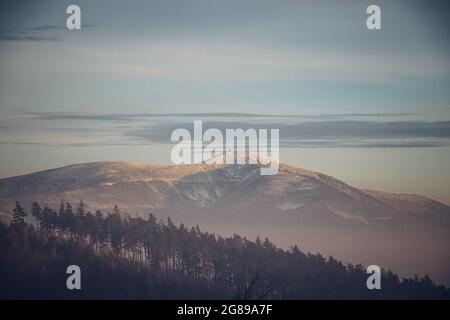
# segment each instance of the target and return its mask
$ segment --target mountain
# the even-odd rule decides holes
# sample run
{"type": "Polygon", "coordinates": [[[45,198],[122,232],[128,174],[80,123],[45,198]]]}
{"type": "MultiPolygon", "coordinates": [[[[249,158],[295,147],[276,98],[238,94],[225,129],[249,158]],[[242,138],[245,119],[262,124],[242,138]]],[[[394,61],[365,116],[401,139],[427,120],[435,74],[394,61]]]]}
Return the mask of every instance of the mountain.
{"type": "Polygon", "coordinates": [[[450,284],[450,207],[422,196],[397,194],[368,190],[360,190],[329,176],[280,163],[278,175],[261,176],[259,164],[227,165],[206,164],[178,166],[157,166],[124,162],[96,162],[68,166],[0,180],[0,210],[4,219],[11,216],[11,210],[17,199],[27,206],[33,201],[38,201],[43,205],[58,206],[61,199],[75,203],[81,199],[89,205],[90,210],[109,210],[117,203],[123,211],[144,216],[150,212],[163,219],[169,216],[176,222],[195,225],[223,235],[238,233],[253,239],[257,236],[267,236],[277,244],[284,247],[297,244],[304,250],[333,256],[352,263],[377,264],[406,276],[429,273],[436,280],[450,284]]]}

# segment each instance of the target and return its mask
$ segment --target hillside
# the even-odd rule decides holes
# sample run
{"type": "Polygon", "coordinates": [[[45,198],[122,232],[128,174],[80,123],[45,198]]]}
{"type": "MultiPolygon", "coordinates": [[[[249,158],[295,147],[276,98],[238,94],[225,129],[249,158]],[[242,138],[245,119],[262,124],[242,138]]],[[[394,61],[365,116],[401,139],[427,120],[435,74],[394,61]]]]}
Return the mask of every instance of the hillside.
{"type": "Polygon", "coordinates": [[[331,257],[325,258],[320,255],[305,254],[295,247],[290,250],[277,249],[268,239],[252,241],[237,235],[225,239],[196,228],[187,229],[184,225],[176,226],[168,219],[167,223],[158,222],[151,214],[148,219],[132,218],[122,218],[119,211],[110,212],[105,215],[98,212],[94,215],[78,207],[67,204],[64,210],[57,212],[47,208],[39,214],[39,231],[29,225],[16,223],[9,226],[0,223],[0,299],[106,299],[282,299],[446,299],[450,298],[450,291],[443,286],[436,286],[429,277],[409,279],[402,279],[386,269],[381,276],[381,290],[368,290],[366,286],[367,275],[362,265],[345,265],[331,257]],[[81,290],[66,290],[66,267],[73,264],[79,266],[81,271],[81,290]]]}
{"type": "Polygon", "coordinates": [[[424,197],[412,195],[398,195],[375,191],[360,190],[326,175],[282,164],[278,174],[273,176],[260,176],[258,165],[224,165],[156,166],[124,162],[97,162],[68,166],[0,180],[0,206],[4,219],[9,216],[16,200],[28,205],[33,201],[56,207],[62,199],[75,203],[82,198],[92,211],[97,209],[110,210],[113,204],[118,204],[122,211],[133,215],[137,213],[144,217],[151,211],[156,217],[164,219],[170,216],[174,221],[202,227],[222,235],[242,234],[254,240],[258,236],[268,236],[277,244],[286,248],[294,244],[300,245],[304,250],[335,256],[345,261],[357,263],[375,263],[392,269],[406,276],[427,273],[440,280],[450,284],[450,252],[449,247],[450,207],[424,197]],[[413,250],[414,254],[404,254],[413,250]]]}

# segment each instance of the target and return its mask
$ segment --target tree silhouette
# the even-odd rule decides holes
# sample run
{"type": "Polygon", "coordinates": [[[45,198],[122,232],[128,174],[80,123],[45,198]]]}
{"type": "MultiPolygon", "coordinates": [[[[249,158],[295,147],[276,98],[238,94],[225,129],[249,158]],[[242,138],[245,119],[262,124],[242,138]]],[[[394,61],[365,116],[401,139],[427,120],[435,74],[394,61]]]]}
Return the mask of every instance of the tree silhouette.
{"type": "Polygon", "coordinates": [[[366,286],[367,275],[362,265],[345,265],[332,257],[325,258],[318,254],[305,254],[295,245],[289,251],[278,248],[268,239],[252,241],[238,235],[225,238],[203,231],[197,226],[188,228],[183,223],[178,226],[169,218],[165,224],[150,213],[147,219],[122,213],[116,204],[110,212],[104,214],[99,210],[92,214],[81,200],[74,213],[70,204],[62,201],[58,211],[45,206],[43,210],[36,201],[32,203],[31,210],[39,226],[38,231],[31,225],[24,223],[25,212],[17,201],[15,206],[13,220],[10,226],[0,225],[0,298],[18,298],[22,297],[59,298],[73,297],[94,298],[176,298],[267,299],[349,299],[450,298],[450,291],[443,286],[438,286],[427,276],[422,278],[402,279],[392,272],[383,270],[382,279],[382,290],[368,290],[366,286]],[[72,263],[80,266],[89,283],[78,296],[70,295],[65,288],[65,268],[72,263]]]}
{"type": "Polygon", "coordinates": [[[38,202],[33,202],[32,205],[32,214],[35,218],[36,222],[36,226],[37,230],[39,230],[40,222],[42,218],[42,209],[39,204],[38,202]]]}
{"type": "Polygon", "coordinates": [[[24,223],[24,219],[27,215],[22,207],[18,201],[16,201],[15,207],[13,210],[13,218],[12,223],[16,225],[23,225],[24,223]]]}

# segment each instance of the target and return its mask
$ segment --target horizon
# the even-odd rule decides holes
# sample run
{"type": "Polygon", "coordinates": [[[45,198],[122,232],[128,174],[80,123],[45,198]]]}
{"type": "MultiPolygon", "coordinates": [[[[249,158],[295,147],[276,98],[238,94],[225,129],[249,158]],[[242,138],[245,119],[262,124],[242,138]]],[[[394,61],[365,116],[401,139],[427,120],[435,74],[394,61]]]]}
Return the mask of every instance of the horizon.
{"type": "Polygon", "coordinates": [[[270,127],[280,128],[280,162],[329,175],[360,189],[370,189],[394,193],[423,195],[450,206],[450,176],[446,159],[450,157],[450,120],[427,118],[427,114],[370,113],[362,114],[347,114],[269,115],[242,113],[185,113],[181,114],[72,112],[4,113],[3,121],[19,125],[9,128],[10,134],[6,134],[7,129],[3,129],[3,137],[1,153],[0,179],[72,164],[101,161],[127,161],[160,165],[171,165],[170,151],[174,144],[170,142],[170,134],[176,128],[182,127],[192,131],[193,121],[200,118],[204,119],[205,127],[229,128],[270,127]],[[21,156],[35,153],[38,157],[21,156]]]}
{"type": "MultiPolygon", "coordinates": [[[[72,163],[56,167],[49,168],[25,173],[11,176],[4,177],[0,177],[0,180],[23,176],[36,173],[61,169],[68,167],[74,166],[95,164],[110,163],[121,163],[133,165],[140,165],[151,166],[156,168],[159,167],[163,168],[167,167],[184,166],[188,167],[191,166],[203,166],[201,165],[219,166],[240,165],[238,164],[211,164],[206,162],[190,164],[175,164],[171,163],[165,164],[155,164],[143,162],[139,162],[123,160],[105,160],[101,161],[97,161],[83,162],[72,163]]],[[[396,195],[404,195],[424,197],[430,200],[439,202],[447,206],[450,206],[450,204],[438,200],[431,197],[420,194],[399,192],[389,192],[384,190],[380,190],[367,188],[359,188],[345,181],[324,173],[293,165],[286,163],[280,162],[280,165],[285,165],[308,171],[325,175],[338,180],[342,182],[363,192],[370,191],[380,192],[384,192],[396,195]]],[[[281,166],[279,170],[282,170],[281,166]]]]}

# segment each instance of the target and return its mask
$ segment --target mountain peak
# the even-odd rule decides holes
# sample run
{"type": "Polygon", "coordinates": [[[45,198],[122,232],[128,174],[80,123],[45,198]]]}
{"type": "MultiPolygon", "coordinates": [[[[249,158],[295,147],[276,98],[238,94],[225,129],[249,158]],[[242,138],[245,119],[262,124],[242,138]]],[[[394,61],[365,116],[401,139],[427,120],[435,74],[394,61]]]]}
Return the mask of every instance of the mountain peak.
{"type": "MultiPolygon", "coordinates": [[[[278,174],[267,176],[260,175],[260,164],[227,165],[221,164],[206,164],[159,166],[123,161],[107,161],[77,164],[4,179],[0,179],[0,219],[11,217],[15,201],[20,201],[28,212],[33,201],[37,201],[43,206],[57,207],[62,199],[67,202],[78,203],[82,198],[92,212],[98,209],[108,213],[116,203],[125,212],[146,216],[149,212],[162,219],[170,217],[187,225],[199,225],[219,234],[240,233],[249,237],[266,236],[283,246],[300,243],[306,250],[355,259],[360,262],[367,258],[367,252],[378,252],[379,257],[396,257],[395,250],[403,250],[419,239],[426,242],[448,262],[448,231],[450,227],[450,208],[433,200],[421,196],[397,194],[368,190],[360,190],[330,176],[280,163],[278,174]]],[[[423,254],[415,264],[431,258],[423,254]]],[[[379,261],[392,263],[392,258],[379,261]]],[[[401,266],[405,264],[404,260],[396,262],[401,266]]],[[[403,269],[409,271],[410,264],[403,269]]],[[[436,265],[445,265],[445,261],[436,265]]]]}

